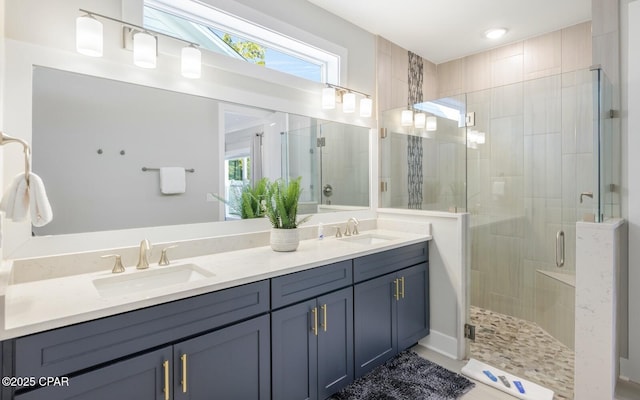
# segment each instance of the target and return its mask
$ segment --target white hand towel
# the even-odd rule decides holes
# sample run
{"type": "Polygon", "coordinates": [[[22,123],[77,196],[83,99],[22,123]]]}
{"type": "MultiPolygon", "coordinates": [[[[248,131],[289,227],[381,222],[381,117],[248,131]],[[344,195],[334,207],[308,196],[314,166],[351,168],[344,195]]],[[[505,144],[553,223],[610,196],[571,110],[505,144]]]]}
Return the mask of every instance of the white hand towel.
{"type": "Polygon", "coordinates": [[[27,215],[29,209],[31,213],[32,224],[37,227],[44,226],[52,220],[53,216],[52,210],[42,181],[40,177],[34,173],[30,173],[29,178],[29,185],[27,185],[24,172],[16,176],[10,186],[5,193],[0,204],[0,211],[4,211],[7,218],[17,222],[23,221],[27,215]]]}
{"type": "Polygon", "coordinates": [[[42,179],[37,175],[33,173],[30,173],[29,178],[29,193],[31,217],[32,226],[40,227],[49,223],[53,218],[52,208],[48,199],[42,179]]]}
{"type": "Polygon", "coordinates": [[[186,189],[186,172],[184,168],[180,167],[160,167],[160,188],[162,194],[176,194],[185,193],[186,189]]]}
{"type": "Polygon", "coordinates": [[[16,176],[7,190],[6,190],[0,203],[0,210],[5,212],[6,218],[17,222],[23,221],[27,215],[27,211],[29,208],[29,196],[24,173],[21,173],[16,176]]]}

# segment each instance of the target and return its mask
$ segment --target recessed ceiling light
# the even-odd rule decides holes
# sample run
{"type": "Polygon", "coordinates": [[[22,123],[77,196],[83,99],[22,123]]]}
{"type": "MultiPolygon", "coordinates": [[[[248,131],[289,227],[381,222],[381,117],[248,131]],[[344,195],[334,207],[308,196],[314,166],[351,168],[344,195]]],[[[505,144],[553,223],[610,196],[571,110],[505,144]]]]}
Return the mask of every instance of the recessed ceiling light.
{"type": "Polygon", "coordinates": [[[507,30],[506,28],[494,28],[488,30],[484,32],[485,37],[489,39],[497,39],[501,37],[506,34],[507,30]]]}

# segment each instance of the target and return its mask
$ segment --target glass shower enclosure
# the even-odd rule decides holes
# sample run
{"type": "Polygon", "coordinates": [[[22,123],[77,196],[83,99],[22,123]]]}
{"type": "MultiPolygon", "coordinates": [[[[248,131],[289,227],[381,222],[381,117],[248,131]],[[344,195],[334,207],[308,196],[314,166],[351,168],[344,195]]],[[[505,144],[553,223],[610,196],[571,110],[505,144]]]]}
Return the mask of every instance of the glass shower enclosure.
{"type": "MultiPolygon", "coordinates": [[[[598,221],[619,215],[618,170],[619,137],[613,130],[611,107],[611,86],[598,68],[559,74],[413,105],[414,113],[424,112],[437,119],[437,128],[432,130],[402,123],[402,108],[383,112],[382,123],[387,136],[380,140],[381,161],[380,207],[466,212],[471,215],[471,251],[468,323],[475,326],[476,338],[471,344],[468,355],[522,376],[534,376],[537,381],[567,398],[572,397],[573,371],[576,221],[598,221]],[[544,376],[546,358],[560,360],[565,366],[563,376],[544,376]],[[412,190],[420,192],[418,204],[412,203],[412,190]]],[[[549,375],[556,369],[556,365],[548,368],[549,375]]]]}

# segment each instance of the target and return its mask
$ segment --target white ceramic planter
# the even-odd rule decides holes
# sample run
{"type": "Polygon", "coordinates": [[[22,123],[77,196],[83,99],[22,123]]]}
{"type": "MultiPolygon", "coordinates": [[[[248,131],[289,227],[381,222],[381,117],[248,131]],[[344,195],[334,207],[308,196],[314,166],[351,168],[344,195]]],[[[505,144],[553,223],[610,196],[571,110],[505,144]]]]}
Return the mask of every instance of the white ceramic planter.
{"type": "Polygon", "coordinates": [[[271,247],[274,251],[285,252],[295,251],[299,244],[299,233],[297,228],[291,229],[278,229],[272,228],[270,236],[270,243],[271,247]]]}

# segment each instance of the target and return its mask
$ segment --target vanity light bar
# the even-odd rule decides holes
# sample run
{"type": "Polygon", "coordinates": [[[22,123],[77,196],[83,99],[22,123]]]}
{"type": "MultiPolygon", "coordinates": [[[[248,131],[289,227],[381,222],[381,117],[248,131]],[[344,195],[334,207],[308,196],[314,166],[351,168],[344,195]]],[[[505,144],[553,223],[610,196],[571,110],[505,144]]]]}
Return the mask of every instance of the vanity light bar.
{"type": "Polygon", "coordinates": [[[360,117],[371,117],[372,113],[372,100],[369,94],[344,87],[328,83],[326,83],[326,87],[322,89],[322,109],[334,109],[337,98],[343,105],[343,113],[353,113],[355,110],[355,94],[357,93],[365,97],[360,100],[360,117]]]}
{"type": "MultiPolygon", "coordinates": [[[[188,78],[199,78],[201,74],[201,53],[198,48],[198,44],[181,38],[156,31],[128,22],[80,8],[79,11],[86,14],[76,19],[76,48],[79,53],[96,57],[102,57],[102,24],[95,18],[97,17],[119,23],[131,29],[134,38],[138,35],[145,43],[144,61],[140,62],[141,53],[136,52],[136,45],[134,40],[134,63],[145,68],[155,68],[155,58],[157,55],[157,37],[162,36],[186,43],[187,45],[181,54],[182,75],[188,78]],[[153,47],[156,47],[154,55],[153,53],[153,47]]],[[[123,43],[127,41],[125,36],[123,43]]]]}

